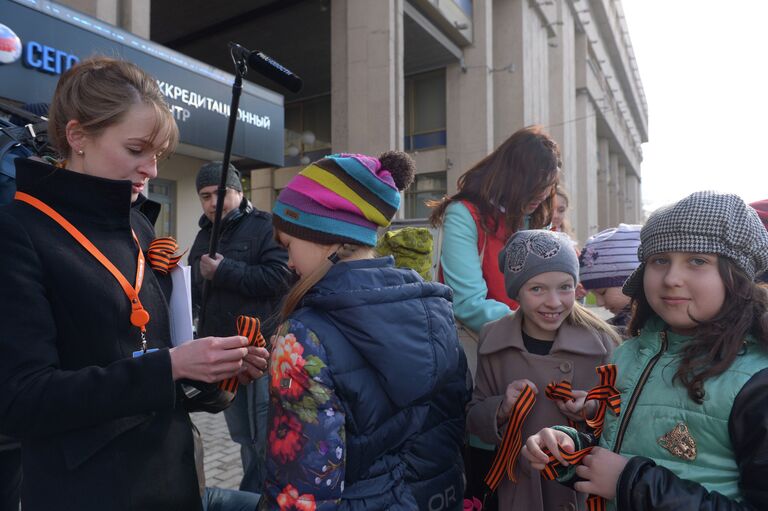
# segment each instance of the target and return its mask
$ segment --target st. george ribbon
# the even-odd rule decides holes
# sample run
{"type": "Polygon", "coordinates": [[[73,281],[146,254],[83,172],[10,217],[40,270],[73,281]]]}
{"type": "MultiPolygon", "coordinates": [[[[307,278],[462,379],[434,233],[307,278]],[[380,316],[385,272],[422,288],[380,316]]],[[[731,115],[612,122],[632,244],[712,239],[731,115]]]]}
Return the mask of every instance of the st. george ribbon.
{"type": "MultiPolygon", "coordinates": [[[[217,201],[208,252],[209,257],[215,259],[219,238],[224,199],[226,192],[226,183],[231,154],[231,150],[243,79],[250,66],[262,75],[295,94],[302,89],[302,80],[295,74],[264,53],[249,50],[234,42],[228,44],[235,69],[235,78],[232,89],[232,98],[228,123],[220,183],[217,192],[217,201]]],[[[204,280],[197,333],[202,333],[205,319],[206,301],[210,285],[210,280],[204,280]]]]}

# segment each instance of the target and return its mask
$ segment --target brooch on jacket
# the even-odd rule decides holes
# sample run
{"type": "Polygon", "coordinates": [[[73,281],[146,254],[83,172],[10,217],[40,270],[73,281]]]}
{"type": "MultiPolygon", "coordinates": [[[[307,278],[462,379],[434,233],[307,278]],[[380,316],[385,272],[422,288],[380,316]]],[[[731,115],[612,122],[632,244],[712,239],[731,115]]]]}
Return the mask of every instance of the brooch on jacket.
{"type": "Polygon", "coordinates": [[[691,435],[687,426],[684,422],[680,422],[668,433],[661,436],[658,440],[658,444],[669,451],[673,455],[688,461],[694,461],[697,456],[696,442],[693,436],[691,435]]]}

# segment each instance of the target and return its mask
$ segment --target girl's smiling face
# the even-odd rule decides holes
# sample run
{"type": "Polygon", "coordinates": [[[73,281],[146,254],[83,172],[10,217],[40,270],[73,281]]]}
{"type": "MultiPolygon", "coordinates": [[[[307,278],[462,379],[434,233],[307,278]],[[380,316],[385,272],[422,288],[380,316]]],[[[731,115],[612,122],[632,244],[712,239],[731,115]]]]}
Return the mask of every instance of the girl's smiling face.
{"type": "Polygon", "coordinates": [[[517,296],[523,316],[523,329],[529,336],[541,340],[554,340],[558,329],[571,312],[575,301],[575,292],[574,279],[570,274],[563,272],[546,272],[535,276],[524,283],[517,296]]]}
{"type": "Polygon", "coordinates": [[[721,310],[725,300],[725,286],[719,271],[717,254],[678,252],[668,252],[654,255],[648,258],[643,277],[644,292],[649,305],[670,327],[673,332],[683,335],[691,335],[698,325],[696,321],[709,321],[721,310]]]}

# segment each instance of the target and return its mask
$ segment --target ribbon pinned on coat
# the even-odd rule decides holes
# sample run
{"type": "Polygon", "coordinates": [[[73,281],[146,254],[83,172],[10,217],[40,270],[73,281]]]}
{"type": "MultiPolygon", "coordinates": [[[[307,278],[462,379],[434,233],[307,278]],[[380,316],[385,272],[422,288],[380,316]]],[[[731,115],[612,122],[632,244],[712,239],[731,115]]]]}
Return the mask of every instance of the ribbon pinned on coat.
{"type": "Polygon", "coordinates": [[[172,269],[176,267],[186,251],[178,255],[174,255],[178,249],[178,245],[175,239],[171,237],[160,237],[152,241],[149,246],[147,252],[147,256],[150,265],[154,270],[167,275],[172,269]]]}

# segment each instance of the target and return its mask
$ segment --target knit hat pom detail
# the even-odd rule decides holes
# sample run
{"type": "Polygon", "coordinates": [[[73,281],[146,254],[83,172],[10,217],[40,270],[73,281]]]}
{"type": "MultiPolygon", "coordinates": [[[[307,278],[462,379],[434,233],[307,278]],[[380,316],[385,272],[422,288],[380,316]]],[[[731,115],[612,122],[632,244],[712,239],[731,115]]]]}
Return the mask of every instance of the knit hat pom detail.
{"type": "Polygon", "coordinates": [[[402,191],[408,188],[414,182],[415,168],[415,163],[409,154],[401,151],[388,151],[381,154],[378,158],[382,166],[382,170],[389,171],[398,190],[402,191]]]}

